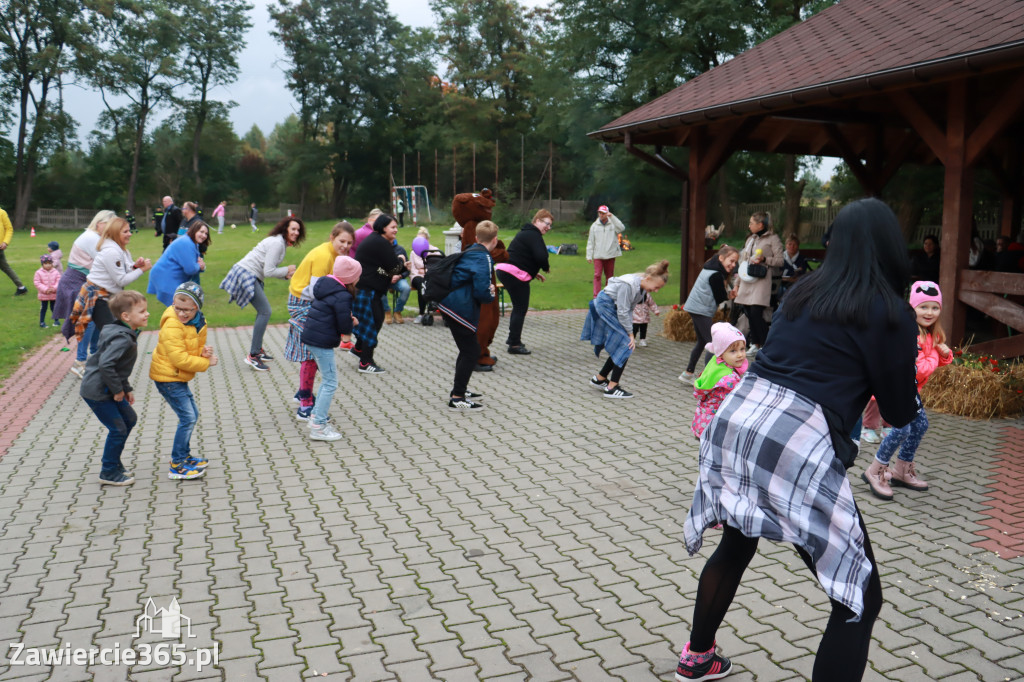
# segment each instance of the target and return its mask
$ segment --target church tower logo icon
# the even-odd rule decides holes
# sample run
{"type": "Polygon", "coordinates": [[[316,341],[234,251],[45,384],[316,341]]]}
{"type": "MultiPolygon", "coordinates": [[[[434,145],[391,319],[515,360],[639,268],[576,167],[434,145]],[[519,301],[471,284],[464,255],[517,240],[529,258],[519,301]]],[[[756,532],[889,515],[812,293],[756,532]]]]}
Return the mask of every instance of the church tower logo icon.
{"type": "Polygon", "coordinates": [[[182,623],[184,622],[186,638],[191,638],[195,637],[191,630],[191,619],[181,614],[180,606],[175,596],[166,608],[157,608],[152,598],[148,598],[142,615],[136,619],[136,637],[140,637],[147,633],[166,639],[179,639],[182,635],[182,623]]]}

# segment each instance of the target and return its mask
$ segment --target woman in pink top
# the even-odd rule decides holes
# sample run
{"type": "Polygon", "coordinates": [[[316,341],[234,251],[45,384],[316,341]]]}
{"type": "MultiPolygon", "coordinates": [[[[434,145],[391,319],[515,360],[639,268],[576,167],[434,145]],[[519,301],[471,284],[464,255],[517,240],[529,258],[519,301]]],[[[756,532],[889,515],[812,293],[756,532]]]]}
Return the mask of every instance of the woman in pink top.
{"type": "Polygon", "coordinates": [[[221,201],[213,211],[212,216],[218,219],[218,234],[223,234],[225,219],[225,213],[226,201],[221,201]]]}

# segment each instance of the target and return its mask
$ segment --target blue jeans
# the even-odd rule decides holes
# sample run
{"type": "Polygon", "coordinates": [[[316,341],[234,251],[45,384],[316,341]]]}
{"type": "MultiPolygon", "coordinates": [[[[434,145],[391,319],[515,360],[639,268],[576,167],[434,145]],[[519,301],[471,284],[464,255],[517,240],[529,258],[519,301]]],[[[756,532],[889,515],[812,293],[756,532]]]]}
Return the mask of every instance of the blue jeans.
{"type": "Polygon", "coordinates": [[[179,419],[173,443],[171,456],[172,464],[181,464],[190,456],[190,441],[197,422],[199,413],[193,395],[186,382],[155,382],[158,391],[168,403],[179,419]]]}
{"type": "Polygon", "coordinates": [[[83,334],[82,340],[78,344],[76,350],[76,360],[84,362],[87,358],[88,354],[95,354],[98,341],[98,334],[95,334],[95,323],[90,322],[87,326],[83,334]]]}
{"type": "MultiPolygon", "coordinates": [[[[397,291],[398,294],[395,308],[395,312],[402,312],[406,303],[410,296],[411,292],[411,286],[408,279],[401,279],[389,287],[389,291],[397,291]]],[[[386,294],[383,298],[383,307],[386,312],[390,311],[390,296],[386,294]]]]}
{"type": "Polygon", "coordinates": [[[906,426],[899,428],[894,427],[882,441],[876,453],[875,457],[881,464],[888,465],[895,451],[899,448],[899,459],[906,462],[912,462],[925,432],[929,424],[924,409],[921,409],[915,418],[906,426]]]}
{"type": "Polygon", "coordinates": [[[312,420],[315,425],[324,425],[327,421],[329,407],[337,388],[337,376],[334,348],[323,348],[306,345],[314,359],[321,374],[321,384],[317,394],[312,414],[312,420]]]}
{"type": "Polygon", "coordinates": [[[111,399],[98,401],[83,398],[100,421],[109,431],[102,456],[101,475],[111,475],[124,471],[121,461],[121,455],[128,437],[137,421],[137,416],[131,405],[124,399],[118,402],[111,399]]]}

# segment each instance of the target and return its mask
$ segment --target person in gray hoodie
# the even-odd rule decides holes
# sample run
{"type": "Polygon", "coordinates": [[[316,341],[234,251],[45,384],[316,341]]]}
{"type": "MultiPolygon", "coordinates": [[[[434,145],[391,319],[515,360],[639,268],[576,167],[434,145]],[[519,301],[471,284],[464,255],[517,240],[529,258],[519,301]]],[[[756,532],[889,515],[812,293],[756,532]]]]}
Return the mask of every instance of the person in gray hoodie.
{"type": "Polygon", "coordinates": [[[715,312],[719,305],[728,299],[735,298],[735,293],[727,287],[727,281],[737,265],[739,254],[735,248],[724,244],[715,255],[705,263],[694,284],[682,309],[690,314],[696,335],[696,339],[686,369],[678,378],[685,383],[694,383],[696,365],[705,347],[712,339],[711,329],[715,312]]]}
{"type": "Polygon", "coordinates": [[[124,469],[121,458],[127,439],[138,419],[132,407],[135,398],[129,380],[137,358],[137,330],[146,325],[149,315],[145,296],[138,291],[124,290],[113,295],[108,302],[110,312],[115,322],[104,326],[100,334],[97,351],[88,358],[79,394],[108,431],[103,454],[99,481],[101,485],[126,486],[134,483],[134,477],[124,469]]]}

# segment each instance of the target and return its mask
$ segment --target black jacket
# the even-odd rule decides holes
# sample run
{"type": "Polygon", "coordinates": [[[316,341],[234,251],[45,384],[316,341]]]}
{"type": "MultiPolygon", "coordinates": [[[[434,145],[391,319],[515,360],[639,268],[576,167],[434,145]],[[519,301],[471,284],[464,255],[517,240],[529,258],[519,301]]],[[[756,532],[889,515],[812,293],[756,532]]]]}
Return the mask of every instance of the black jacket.
{"type": "Polygon", "coordinates": [[[390,286],[392,276],[400,273],[403,268],[402,262],[397,256],[393,245],[379,233],[371,232],[360,244],[357,251],[356,260],[362,265],[362,274],[357,285],[359,289],[369,289],[382,294],[386,292],[390,286]]]}
{"type": "Polygon", "coordinates": [[[532,224],[525,224],[513,239],[508,248],[508,262],[528,273],[531,277],[535,277],[540,270],[550,272],[547,248],[542,235],[537,227],[532,224]]]}
{"type": "Polygon", "coordinates": [[[134,391],[129,381],[137,358],[137,333],[119,321],[103,326],[97,346],[97,352],[91,355],[86,364],[84,376],[80,388],[80,396],[95,401],[110,400],[118,393],[128,393],[134,391]]]}
{"type": "Polygon", "coordinates": [[[313,288],[314,300],[307,316],[301,336],[301,341],[306,345],[321,348],[334,348],[339,345],[341,335],[352,333],[353,326],[351,309],[353,298],[346,287],[330,276],[325,276],[318,279],[313,288]]]}
{"type": "Polygon", "coordinates": [[[180,208],[172,204],[165,211],[165,219],[163,222],[163,235],[177,235],[179,227],[183,219],[182,212],[180,208]]]}

